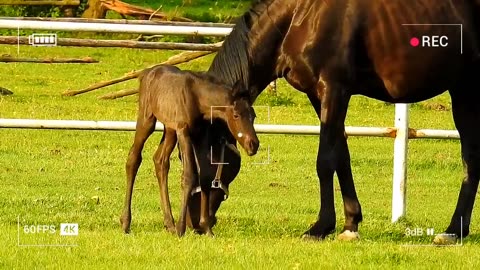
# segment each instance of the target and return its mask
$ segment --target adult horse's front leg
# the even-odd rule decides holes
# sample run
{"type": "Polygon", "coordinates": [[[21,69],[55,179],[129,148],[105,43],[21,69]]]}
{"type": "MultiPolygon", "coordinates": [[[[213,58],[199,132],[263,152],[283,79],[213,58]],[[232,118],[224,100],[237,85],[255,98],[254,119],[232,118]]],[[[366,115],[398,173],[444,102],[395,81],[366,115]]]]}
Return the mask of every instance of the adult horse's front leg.
{"type": "MultiPolygon", "coordinates": [[[[480,132],[480,108],[477,102],[476,94],[467,94],[451,91],[453,116],[456,127],[460,135],[461,141],[461,149],[463,162],[466,175],[462,183],[455,211],[451,219],[451,221],[445,233],[437,235],[433,241],[437,244],[454,244],[458,238],[468,236],[472,212],[479,183],[480,173],[480,141],[478,135],[480,132]]],[[[455,89],[457,91],[469,91],[465,88],[455,89]]]]}
{"type": "Polygon", "coordinates": [[[363,219],[361,208],[357,195],[353,179],[351,167],[350,155],[347,142],[346,135],[338,138],[337,142],[338,154],[340,158],[337,161],[337,166],[336,170],[344,205],[345,224],[341,234],[339,234],[338,239],[343,240],[355,240],[359,238],[358,231],[358,225],[363,219]]]}
{"type": "Polygon", "coordinates": [[[182,181],[182,192],[183,190],[182,198],[180,215],[176,225],[177,235],[180,237],[184,235],[186,230],[186,221],[187,209],[188,205],[195,182],[196,177],[195,170],[195,163],[193,147],[189,132],[187,124],[177,130],[177,135],[181,154],[182,158],[181,158],[183,166],[182,181]]]}
{"type": "MultiPolygon", "coordinates": [[[[357,198],[350,166],[350,157],[345,135],[344,130],[344,123],[347,111],[350,96],[340,84],[334,83],[329,83],[320,93],[322,98],[321,109],[319,113],[321,121],[320,143],[317,158],[317,172],[320,183],[320,210],[317,221],[304,235],[304,237],[317,237],[322,239],[334,231],[336,222],[334,203],[333,176],[336,170],[339,179],[342,195],[344,202],[346,221],[343,232],[339,237],[342,239],[350,239],[357,238],[358,224],[362,218],[360,205],[357,198]]],[[[314,100],[313,96],[308,96],[318,113],[318,103],[314,100]]]]}

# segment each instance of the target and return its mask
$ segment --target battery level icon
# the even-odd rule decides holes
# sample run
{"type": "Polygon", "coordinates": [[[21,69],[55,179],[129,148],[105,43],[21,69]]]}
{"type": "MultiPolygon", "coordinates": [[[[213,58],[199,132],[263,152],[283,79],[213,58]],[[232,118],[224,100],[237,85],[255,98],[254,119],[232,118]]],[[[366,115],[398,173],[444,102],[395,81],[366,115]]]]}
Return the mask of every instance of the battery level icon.
{"type": "Polygon", "coordinates": [[[57,34],[50,33],[48,34],[33,34],[29,36],[28,37],[28,43],[33,46],[56,46],[57,44],[57,34]]]}

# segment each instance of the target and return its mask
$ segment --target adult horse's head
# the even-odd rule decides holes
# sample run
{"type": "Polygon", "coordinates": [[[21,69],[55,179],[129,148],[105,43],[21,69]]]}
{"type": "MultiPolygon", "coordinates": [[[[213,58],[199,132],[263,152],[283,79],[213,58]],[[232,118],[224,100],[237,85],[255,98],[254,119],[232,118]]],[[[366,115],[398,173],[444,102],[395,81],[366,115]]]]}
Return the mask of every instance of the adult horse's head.
{"type": "Polygon", "coordinates": [[[231,97],[231,106],[227,107],[226,112],[226,120],[228,128],[234,137],[246,151],[249,156],[255,155],[259,147],[259,141],[254,128],[254,120],[256,116],[253,107],[252,109],[249,93],[240,80],[233,86],[231,97]]]}

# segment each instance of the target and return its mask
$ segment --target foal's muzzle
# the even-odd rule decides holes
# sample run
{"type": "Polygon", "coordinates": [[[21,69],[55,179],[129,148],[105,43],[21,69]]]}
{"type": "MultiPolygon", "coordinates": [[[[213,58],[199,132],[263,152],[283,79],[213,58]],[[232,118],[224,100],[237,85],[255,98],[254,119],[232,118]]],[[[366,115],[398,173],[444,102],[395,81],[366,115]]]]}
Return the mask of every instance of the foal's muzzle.
{"type": "Polygon", "coordinates": [[[246,137],[247,154],[250,156],[252,156],[256,154],[258,150],[259,146],[259,142],[257,138],[252,138],[248,137],[247,139],[246,137]]]}

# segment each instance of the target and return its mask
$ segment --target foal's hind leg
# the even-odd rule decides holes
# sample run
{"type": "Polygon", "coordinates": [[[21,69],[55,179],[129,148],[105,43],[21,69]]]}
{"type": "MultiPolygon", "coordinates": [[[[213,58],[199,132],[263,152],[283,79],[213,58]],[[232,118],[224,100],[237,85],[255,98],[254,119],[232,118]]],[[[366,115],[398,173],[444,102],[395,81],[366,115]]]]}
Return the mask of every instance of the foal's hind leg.
{"type": "Polygon", "coordinates": [[[182,159],[183,168],[182,181],[182,188],[183,192],[182,197],[181,210],[179,218],[176,227],[177,231],[177,235],[181,237],[185,234],[186,228],[186,220],[187,208],[195,182],[196,177],[194,167],[195,169],[195,163],[194,158],[193,147],[188,128],[188,126],[184,125],[177,130],[177,135],[181,153],[182,159]]]}
{"type": "Polygon", "coordinates": [[[154,156],[154,160],[156,173],[160,190],[161,204],[162,211],[164,216],[164,225],[166,229],[170,232],[174,233],[176,231],[173,218],[170,201],[168,189],[168,174],[170,167],[170,157],[172,152],[175,147],[177,140],[176,131],[166,127],[160,144],[154,156]]]}
{"type": "Polygon", "coordinates": [[[451,92],[453,117],[461,139],[461,150],[465,173],[466,175],[462,183],[455,211],[449,225],[444,235],[439,235],[435,238],[434,242],[438,244],[454,244],[457,238],[469,235],[469,227],[476,194],[478,188],[480,175],[480,142],[479,138],[480,130],[480,108],[474,94],[468,95],[461,93],[451,92]]]}
{"type": "Polygon", "coordinates": [[[142,160],[141,154],[144,144],[147,139],[154,131],[156,122],[156,118],[151,114],[146,116],[140,111],[137,121],[134,142],[130,150],[126,164],[127,184],[126,194],[123,212],[120,218],[122,228],[125,233],[129,233],[130,229],[131,219],[131,205],[133,188],[137,172],[142,160]]]}

